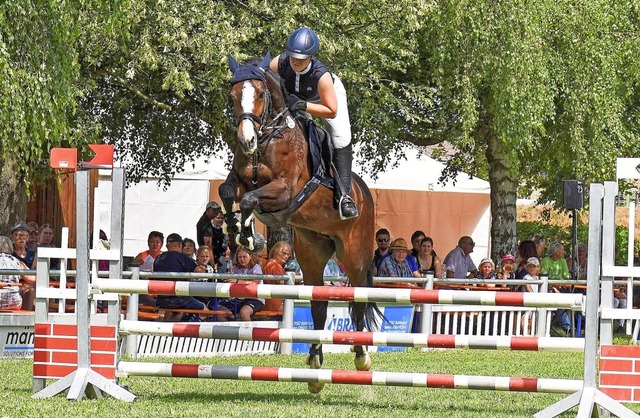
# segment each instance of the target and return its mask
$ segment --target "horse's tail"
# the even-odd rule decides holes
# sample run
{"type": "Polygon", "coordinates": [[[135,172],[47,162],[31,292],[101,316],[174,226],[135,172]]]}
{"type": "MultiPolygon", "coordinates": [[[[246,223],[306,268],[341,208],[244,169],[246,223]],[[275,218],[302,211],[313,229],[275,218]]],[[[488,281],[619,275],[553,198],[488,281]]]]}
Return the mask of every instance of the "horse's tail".
{"type": "MultiPolygon", "coordinates": [[[[388,322],[375,302],[366,302],[364,308],[364,315],[363,319],[365,328],[372,332],[380,329],[381,322],[388,322]]],[[[349,315],[356,324],[358,319],[356,313],[356,304],[361,304],[363,303],[351,302],[349,304],[349,315]]],[[[373,271],[371,267],[367,270],[367,280],[366,287],[373,287],[373,271]]]]}

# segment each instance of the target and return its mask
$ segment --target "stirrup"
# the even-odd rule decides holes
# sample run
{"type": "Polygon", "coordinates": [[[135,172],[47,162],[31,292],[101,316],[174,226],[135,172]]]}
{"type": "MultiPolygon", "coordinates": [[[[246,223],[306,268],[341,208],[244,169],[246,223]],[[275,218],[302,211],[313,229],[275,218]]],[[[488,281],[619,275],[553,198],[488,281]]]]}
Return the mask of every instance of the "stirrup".
{"type": "Polygon", "coordinates": [[[346,196],[341,196],[338,204],[338,208],[341,220],[351,219],[359,216],[358,210],[353,199],[348,195],[344,195],[346,196]]]}

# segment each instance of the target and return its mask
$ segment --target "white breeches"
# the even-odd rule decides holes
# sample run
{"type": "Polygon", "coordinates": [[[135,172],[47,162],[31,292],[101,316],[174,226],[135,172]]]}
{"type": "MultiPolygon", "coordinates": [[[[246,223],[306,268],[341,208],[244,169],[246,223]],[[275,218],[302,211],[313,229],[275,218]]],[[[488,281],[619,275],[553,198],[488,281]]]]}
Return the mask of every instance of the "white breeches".
{"type": "Polygon", "coordinates": [[[336,116],[333,118],[323,118],[325,128],[330,133],[332,140],[332,145],[334,149],[339,149],[348,146],[351,142],[351,129],[347,101],[347,95],[345,87],[337,75],[334,74],[334,86],[336,93],[338,105],[338,110],[336,116]]]}

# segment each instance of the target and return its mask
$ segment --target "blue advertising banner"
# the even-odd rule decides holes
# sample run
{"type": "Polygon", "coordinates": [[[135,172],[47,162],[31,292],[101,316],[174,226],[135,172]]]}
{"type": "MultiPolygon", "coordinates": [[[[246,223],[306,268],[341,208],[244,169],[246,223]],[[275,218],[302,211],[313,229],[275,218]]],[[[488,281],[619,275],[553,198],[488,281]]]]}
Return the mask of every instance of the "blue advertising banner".
{"type": "MultiPolygon", "coordinates": [[[[406,306],[382,306],[380,308],[387,321],[383,321],[380,332],[408,333],[411,331],[414,310],[412,305],[406,306]]],[[[347,306],[334,306],[330,305],[327,312],[327,318],[324,329],[330,331],[354,331],[355,328],[350,319],[347,306]]],[[[313,323],[310,306],[303,305],[294,307],[294,329],[302,329],[313,330],[313,323]]],[[[326,344],[322,347],[324,352],[333,353],[346,353],[350,351],[350,346],[344,345],[334,345],[326,344]]],[[[406,347],[369,347],[367,351],[374,352],[405,351],[406,347]]],[[[292,346],[292,353],[307,353],[309,344],[305,343],[294,343],[292,346]]]]}

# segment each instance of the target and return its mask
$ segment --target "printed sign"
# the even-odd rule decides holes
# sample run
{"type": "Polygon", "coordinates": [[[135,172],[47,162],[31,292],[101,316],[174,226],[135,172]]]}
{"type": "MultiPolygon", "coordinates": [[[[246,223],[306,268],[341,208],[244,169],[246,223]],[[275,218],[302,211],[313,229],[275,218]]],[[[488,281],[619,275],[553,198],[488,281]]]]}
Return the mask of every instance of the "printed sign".
{"type": "MultiPolygon", "coordinates": [[[[379,307],[386,319],[381,325],[381,331],[385,332],[406,333],[410,332],[413,318],[413,306],[393,306],[379,307]]],[[[327,318],[324,329],[330,331],[355,331],[355,327],[350,318],[347,306],[333,306],[329,305],[327,312],[327,318]]],[[[310,306],[295,306],[294,311],[293,329],[299,329],[313,330],[313,323],[310,306]]],[[[351,347],[347,345],[341,345],[325,344],[323,347],[323,352],[328,353],[348,353],[351,347]]],[[[405,351],[406,347],[381,347],[373,346],[366,349],[370,352],[374,352],[405,351]]],[[[307,353],[309,349],[309,344],[305,343],[292,343],[292,352],[297,353],[307,353]]]]}
{"type": "Polygon", "coordinates": [[[34,330],[33,326],[2,326],[0,329],[0,340],[2,344],[1,358],[32,358],[34,350],[34,330]]]}

